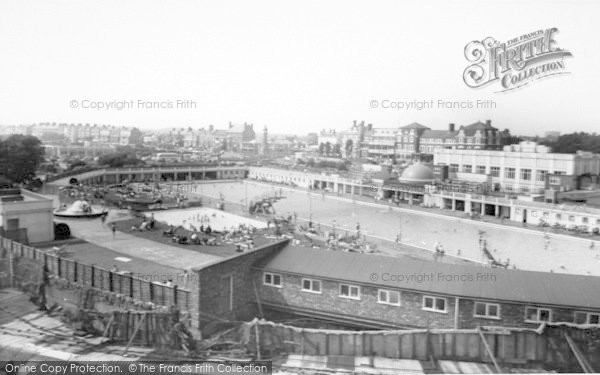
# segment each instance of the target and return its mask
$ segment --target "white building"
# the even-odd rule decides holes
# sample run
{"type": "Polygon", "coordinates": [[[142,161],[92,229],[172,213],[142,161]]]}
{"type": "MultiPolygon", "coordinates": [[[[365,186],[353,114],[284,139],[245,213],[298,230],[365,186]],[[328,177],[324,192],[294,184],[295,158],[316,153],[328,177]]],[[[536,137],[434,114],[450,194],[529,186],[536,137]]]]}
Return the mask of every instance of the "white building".
{"type": "Polygon", "coordinates": [[[53,201],[42,196],[26,190],[14,189],[0,189],[0,234],[4,237],[9,238],[24,243],[46,242],[54,240],[53,211],[53,201]]]}
{"type": "Polygon", "coordinates": [[[581,188],[588,184],[597,182],[597,177],[600,172],[600,155],[587,152],[579,152],[575,154],[564,154],[554,153],[546,146],[539,145],[534,142],[522,142],[518,144],[505,146],[502,151],[486,150],[451,149],[436,149],[434,153],[434,165],[449,165],[449,177],[455,179],[480,182],[491,177],[491,182],[498,185],[502,190],[541,193],[545,188],[552,187],[562,191],[581,188]]]}

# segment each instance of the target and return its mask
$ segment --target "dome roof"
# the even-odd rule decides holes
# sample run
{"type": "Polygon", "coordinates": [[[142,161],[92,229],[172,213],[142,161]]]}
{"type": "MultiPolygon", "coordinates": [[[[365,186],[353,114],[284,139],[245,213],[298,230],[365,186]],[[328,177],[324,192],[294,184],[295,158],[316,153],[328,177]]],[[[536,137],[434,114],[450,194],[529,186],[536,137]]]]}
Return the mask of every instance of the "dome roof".
{"type": "Polygon", "coordinates": [[[415,163],[404,170],[398,180],[402,183],[419,184],[425,184],[434,182],[435,178],[432,169],[425,165],[420,163],[415,163]]]}
{"type": "Polygon", "coordinates": [[[86,201],[77,200],[72,203],[71,206],[66,209],[65,212],[76,214],[84,213],[90,210],[91,208],[88,202],[86,201]]]}

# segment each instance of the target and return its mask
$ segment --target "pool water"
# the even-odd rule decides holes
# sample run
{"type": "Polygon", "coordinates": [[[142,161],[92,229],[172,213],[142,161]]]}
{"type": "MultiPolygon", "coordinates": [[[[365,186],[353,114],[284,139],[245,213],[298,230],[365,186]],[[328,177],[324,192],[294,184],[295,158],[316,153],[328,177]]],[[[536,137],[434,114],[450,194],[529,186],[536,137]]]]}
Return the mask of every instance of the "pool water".
{"type": "Polygon", "coordinates": [[[211,208],[201,207],[203,208],[195,208],[148,212],[144,213],[148,216],[153,214],[156,221],[161,222],[165,222],[170,225],[177,226],[181,226],[189,230],[193,227],[198,228],[202,225],[207,226],[209,224],[212,230],[221,231],[228,230],[233,227],[237,228],[241,224],[248,226],[253,226],[257,228],[267,228],[266,222],[256,220],[247,218],[211,208]]]}

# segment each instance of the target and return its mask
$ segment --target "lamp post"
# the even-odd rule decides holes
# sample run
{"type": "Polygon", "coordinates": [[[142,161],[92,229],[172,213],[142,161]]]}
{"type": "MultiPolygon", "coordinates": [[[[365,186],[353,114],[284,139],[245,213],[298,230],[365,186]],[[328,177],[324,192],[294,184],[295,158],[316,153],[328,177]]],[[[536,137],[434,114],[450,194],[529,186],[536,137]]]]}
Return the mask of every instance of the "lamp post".
{"type": "Polygon", "coordinates": [[[312,197],[310,193],[311,192],[308,192],[309,204],[309,222],[312,223],[312,197]]]}
{"type": "Polygon", "coordinates": [[[245,205],[244,203],[245,208],[248,208],[248,186],[246,182],[244,181],[243,181],[245,189],[245,199],[244,197],[245,205]]]}

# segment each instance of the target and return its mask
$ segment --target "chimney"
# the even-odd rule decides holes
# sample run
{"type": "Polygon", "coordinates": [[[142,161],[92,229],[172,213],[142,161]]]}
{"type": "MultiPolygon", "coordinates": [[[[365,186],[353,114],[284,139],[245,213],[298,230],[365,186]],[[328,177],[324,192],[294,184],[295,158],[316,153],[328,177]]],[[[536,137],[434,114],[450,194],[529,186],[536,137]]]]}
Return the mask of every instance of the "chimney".
{"type": "Polygon", "coordinates": [[[454,123],[450,123],[449,126],[449,130],[450,132],[454,132],[455,130],[455,125],[454,123]]]}
{"type": "MultiPolygon", "coordinates": [[[[367,128],[369,131],[372,130],[372,125],[370,122],[367,127],[367,128]]],[[[363,124],[364,126],[364,121],[363,124]]]]}
{"type": "Polygon", "coordinates": [[[486,120],[486,124],[487,126],[491,126],[491,120],[486,120]]]}
{"type": "Polygon", "coordinates": [[[229,128],[230,130],[233,126],[231,120],[229,123],[229,128]]]}
{"type": "Polygon", "coordinates": [[[355,120],[353,120],[353,127],[356,127],[357,123],[357,121],[355,120]]]}

